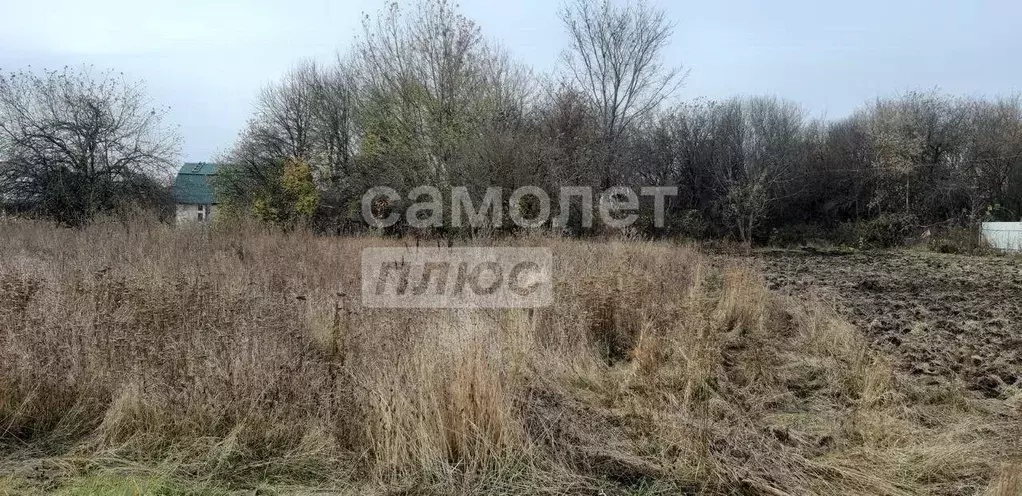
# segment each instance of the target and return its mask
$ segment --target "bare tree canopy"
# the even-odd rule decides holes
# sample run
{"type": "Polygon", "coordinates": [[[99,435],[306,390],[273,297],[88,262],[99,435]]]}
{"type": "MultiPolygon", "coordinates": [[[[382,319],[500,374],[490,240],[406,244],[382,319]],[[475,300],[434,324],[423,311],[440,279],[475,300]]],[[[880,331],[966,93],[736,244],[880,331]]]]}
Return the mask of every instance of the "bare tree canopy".
{"type": "Polygon", "coordinates": [[[354,68],[363,84],[359,100],[359,110],[363,134],[369,137],[365,146],[368,155],[383,151],[417,169],[416,175],[424,179],[435,180],[445,177],[459,141],[473,124],[473,106],[485,83],[481,67],[485,58],[486,48],[477,25],[456,11],[455,6],[447,0],[430,0],[419,3],[411,12],[404,12],[396,3],[375,19],[366,18],[353,56],[354,68]]]}
{"type": "Polygon", "coordinates": [[[80,224],[98,213],[132,203],[152,203],[161,194],[154,178],[169,172],[174,165],[178,149],[178,135],[163,125],[165,110],[153,106],[140,83],[132,83],[111,72],[94,74],[90,69],[67,69],[39,74],[28,72],[0,74],[0,197],[3,201],[68,224],[80,224]]]}
{"type": "Polygon", "coordinates": [[[297,64],[276,83],[270,85],[263,90],[257,102],[256,115],[251,124],[250,129],[262,142],[264,152],[283,157],[307,158],[312,144],[312,133],[318,73],[316,65],[311,62],[304,61],[297,64]]]}
{"type": "Polygon", "coordinates": [[[236,163],[248,161],[258,158],[272,161],[292,158],[309,163],[317,180],[325,185],[336,185],[346,173],[352,156],[353,138],[352,106],[355,87],[347,69],[340,64],[326,68],[312,61],[305,60],[298,63],[278,81],[266,87],[257,100],[254,114],[226,162],[236,163]]]}
{"type": "Polygon", "coordinates": [[[685,77],[680,68],[667,66],[663,59],[663,52],[669,45],[674,26],[664,11],[642,0],[620,7],[615,6],[608,0],[575,0],[562,6],[560,16],[569,34],[570,46],[564,54],[564,59],[573,83],[586,94],[599,112],[605,141],[613,145],[637,120],[648,116],[673,94],[685,77]]]}

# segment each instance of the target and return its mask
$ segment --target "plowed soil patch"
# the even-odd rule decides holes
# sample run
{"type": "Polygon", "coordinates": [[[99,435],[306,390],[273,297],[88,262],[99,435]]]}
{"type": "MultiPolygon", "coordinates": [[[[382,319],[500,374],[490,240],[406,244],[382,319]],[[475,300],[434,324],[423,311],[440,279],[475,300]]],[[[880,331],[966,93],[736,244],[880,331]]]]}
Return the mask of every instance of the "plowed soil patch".
{"type": "Polygon", "coordinates": [[[978,257],[909,252],[861,253],[837,256],[798,251],[768,251],[756,254],[763,265],[769,287],[783,293],[806,297],[818,297],[833,301],[840,312],[865,332],[874,347],[892,355],[901,369],[926,381],[938,382],[958,375],[978,395],[994,398],[1003,394],[1007,386],[1022,382],[1022,259],[1014,257],[978,257]]]}

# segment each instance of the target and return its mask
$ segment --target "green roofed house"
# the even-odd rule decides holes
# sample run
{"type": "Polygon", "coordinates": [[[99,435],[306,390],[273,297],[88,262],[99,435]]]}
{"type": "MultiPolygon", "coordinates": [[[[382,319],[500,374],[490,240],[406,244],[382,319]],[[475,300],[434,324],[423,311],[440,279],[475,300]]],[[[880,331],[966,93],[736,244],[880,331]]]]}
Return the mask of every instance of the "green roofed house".
{"type": "Polygon", "coordinates": [[[178,172],[174,183],[173,192],[176,204],[176,218],[178,224],[190,222],[206,222],[213,219],[215,202],[212,187],[210,180],[215,171],[215,164],[201,163],[185,163],[178,172]]]}

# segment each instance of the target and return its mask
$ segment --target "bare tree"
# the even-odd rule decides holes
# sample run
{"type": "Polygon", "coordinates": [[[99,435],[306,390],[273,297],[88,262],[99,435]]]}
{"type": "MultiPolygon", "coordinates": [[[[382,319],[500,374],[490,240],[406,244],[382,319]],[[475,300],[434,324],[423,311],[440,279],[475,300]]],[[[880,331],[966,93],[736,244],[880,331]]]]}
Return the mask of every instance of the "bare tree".
{"type": "Polygon", "coordinates": [[[547,89],[545,98],[541,105],[537,116],[539,126],[551,151],[545,171],[553,186],[566,185],[587,185],[596,181],[602,166],[595,154],[600,138],[600,132],[597,117],[581,92],[571,86],[559,85],[547,89]]]}
{"type": "Polygon", "coordinates": [[[95,75],[88,68],[66,69],[39,74],[23,72],[0,76],[0,198],[68,224],[81,224],[100,212],[135,202],[153,202],[161,192],[155,180],[156,176],[169,173],[176,159],[178,148],[178,134],[163,126],[164,109],[153,107],[141,84],[126,81],[123,76],[108,72],[95,75]]]}
{"type": "Polygon", "coordinates": [[[430,0],[418,4],[415,11],[406,14],[395,4],[374,20],[366,17],[362,36],[356,45],[352,65],[360,83],[359,113],[360,129],[363,139],[363,156],[373,156],[383,149],[391,160],[398,156],[408,163],[403,174],[420,177],[411,181],[445,181],[448,174],[448,167],[463,139],[470,134],[475,125],[476,108],[480,95],[485,94],[486,79],[483,67],[488,54],[477,25],[456,11],[456,6],[447,0],[430,0]]]}
{"type": "Polygon", "coordinates": [[[501,49],[487,48],[483,55],[479,69],[484,82],[468,108],[472,113],[471,126],[459,140],[456,157],[450,165],[449,176],[452,184],[464,184],[482,188],[489,186],[513,187],[517,185],[535,184],[539,159],[539,134],[529,112],[532,98],[535,94],[534,79],[528,69],[515,61],[501,49]]]}
{"type": "Polygon", "coordinates": [[[733,222],[743,243],[751,245],[755,229],[773,203],[784,198],[785,187],[793,178],[799,164],[803,161],[805,150],[805,136],[804,111],[795,104],[772,98],[733,99],[717,108],[717,136],[723,147],[715,152],[714,171],[717,182],[722,191],[722,199],[726,217],[733,222]]]}
{"type": "Polygon", "coordinates": [[[967,148],[966,172],[960,180],[963,186],[968,188],[970,222],[976,222],[984,214],[997,219],[1017,220],[1021,213],[1011,210],[1018,207],[1014,204],[1009,206],[1004,204],[1009,194],[1013,177],[1022,167],[1022,101],[1017,97],[990,101],[976,101],[971,104],[970,133],[967,148]]]}
{"type": "Polygon", "coordinates": [[[317,68],[315,62],[303,61],[293,67],[280,81],[265,88],[259,98],[256,108],[256,113],[249,126],[249,139],[258,142],[263,152],[278,157],[292,157],[304,160],[310,156],[313,139],[313,120],[315,116],[317,89],[317,68]]]}
{"type": "Polygon", "coordinates": [[[356,87],[347,67],[340,63],[328,69],[318,69],[314,67],[314,97],[312,135],[312,153],[309,162],[318,170],[318,174],[326,185],[337,189],[350,176],[354,145],[354,114],[353,110],[356,87]]]}
{"type": "MultiPolygon", "coordinates": [[[[619,138],[638,120],[648,116],[670,97],[683,81],[684,75],[679,67],[668,67],[663,61],[663,53],[668,46],[674,27],[664,11],[642,0],[623,7],[616,7],[608,0],[576,0],[562,7],[560,15],[570,37],[570,47],[563,55],[572,81],[589,99],[599,113],[608,166],[617,158],[619,138]]],[[[604,172],[604,181],[609,181],[610,170],[604,172]]]]}
{"type": "Polygon", "coordinates": [[[336,186],[348,172],[347,168],[353,154],[353,83],[344,66],[338,65],[325,69],[311,61],[302,61],[296,65],[279,81],[265,88],[258,99],[253,116],[227,161],[251,161],[256,158],[271,161],[293,158],[310,164],[317,180],[325,186],[336,186]]]}
{"type": "MultiPolygon", "coordinates": [[[[293,220],[286,212],[294,212],[293,204],[298,198],[289,192],[282,181],[288,170],[306,170],[318,197],[325,192],[324,202],[316,201],[316,208],[328,209],[333,217],[348,210],[341,204],[351,195],[352,167],[354,144],[354,82],[345,66],[339,64],[325,68],[311,61],[302,61],[291,69],[283,78],[263,91],[256,105],[255,114],[233,148],[219,160],[221,166],[214,181],[215,191],[222,206],[234,212],[255,212],[263,218],[287,223],[293,220]]],[[[325,213],[321,212],[303,212],[308,215],[325,213]]]]}

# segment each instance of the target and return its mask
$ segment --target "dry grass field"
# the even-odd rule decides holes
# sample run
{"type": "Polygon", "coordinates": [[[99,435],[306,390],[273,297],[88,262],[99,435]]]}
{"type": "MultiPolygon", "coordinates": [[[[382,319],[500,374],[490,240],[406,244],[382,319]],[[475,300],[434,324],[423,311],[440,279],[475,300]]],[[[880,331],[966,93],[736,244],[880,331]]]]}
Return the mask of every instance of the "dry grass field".
{"type": "Polygon", "coordinates": [[[539,310],[403,310],[362,308],[359,299],[359,253],[366,246],[401,245],[403,241],[368,237],[338,238],[272,232],[244,226],[208,231],[135,223],[100,222],[80,231],[9,219],[0,223],[0,494],[522,494],[746,494],[751,495],[1022,494],[1022,397],[1016,389],[978,398],[964,381],[925,382],[838,313],[826,299],[769,291],[764,277],[748,259],[710,259],[688,245],[634,241],[589,242],[539,237],[497,241],[500,245],[549,246],[555,261],[555,305],[539,310]]]}

